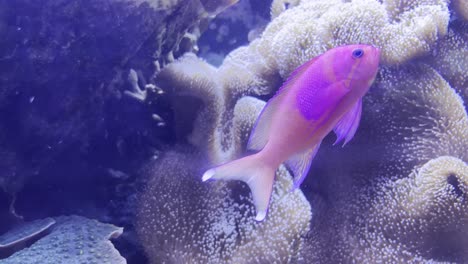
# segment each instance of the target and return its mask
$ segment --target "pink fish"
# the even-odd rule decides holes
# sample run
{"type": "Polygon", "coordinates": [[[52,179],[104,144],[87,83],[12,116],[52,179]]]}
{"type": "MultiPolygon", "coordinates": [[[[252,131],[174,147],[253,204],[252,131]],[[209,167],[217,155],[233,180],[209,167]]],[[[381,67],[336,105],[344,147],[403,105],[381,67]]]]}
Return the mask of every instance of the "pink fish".
{"type": "Polygon", "coordinates": [[[336,133],[337,137],[336,143],[344,141],[343,146],[352,139],[359,125],[362,107],[362,98],[369,89],[375,78],[378,69],[380,53],[378,48],[368,45],[348,45],[331,49],[319,56],[307,62],[295,70],[272,99],[270,99],[261,113],[250,136],[247,148],[258,152],[211,169],[205,172],[202,178],[203,182],[209,179],[238,180],[246,182],[252,191],[254,204],[257,212],[256,220],[261,221],[266,217],[276,170],[284,162],[291,171],[294,177],[294,189],[299,187],[307,175],[312,161],[317,152],[324,137],[332,130],[336,133]]]}

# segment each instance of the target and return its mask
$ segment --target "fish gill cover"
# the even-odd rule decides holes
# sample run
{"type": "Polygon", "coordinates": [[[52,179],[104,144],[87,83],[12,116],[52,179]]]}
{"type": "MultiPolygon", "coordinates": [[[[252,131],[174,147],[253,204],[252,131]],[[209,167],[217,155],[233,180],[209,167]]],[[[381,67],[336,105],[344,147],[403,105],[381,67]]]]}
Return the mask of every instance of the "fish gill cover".
{"type": "MultiPolygon", "coordinates": [[[[271,8],[261,1],[160,1],[140,0],[0,1],[0,231],[4,238],[32,220],[53,217],[58,231],[64,215],[76,214],[124,227],[123,235],[113,241],[127,263],[282,263],[468,262],[468,211],[467,205],[468,181],[468,120],[464,101],[468,95],[468,25],[467,6],[463,0],[318,0],[272,1],[271,8]],[[354,138],[346,147],[332,147],[333,138],[326,138],[301,189],[289,193],[292,182],[290,173],[283,165],[278,171],[269,217],[262,223],[255,222],[251,198],[246,186],[238,182],[201,183],[201,175],[206,168],[242,156],[252,127],[265,103],[294,69],[306,61],[336,46],[357,43],[374,44],[382,50],[381,69],[363,104],[361,125],[354,138]],[[204,29],[211,33],[197,40],[204,29]]],[[[54,237],[54,224],[50,231],[15,249],[1,263],[15,263],[15,256],[48,254],[44,245],[54,237]]],[[[73,217],[77,230],[87,225],[88,220],[73,217]]],[[[30,228],[30,237],[43,228],[30,228]]]]}

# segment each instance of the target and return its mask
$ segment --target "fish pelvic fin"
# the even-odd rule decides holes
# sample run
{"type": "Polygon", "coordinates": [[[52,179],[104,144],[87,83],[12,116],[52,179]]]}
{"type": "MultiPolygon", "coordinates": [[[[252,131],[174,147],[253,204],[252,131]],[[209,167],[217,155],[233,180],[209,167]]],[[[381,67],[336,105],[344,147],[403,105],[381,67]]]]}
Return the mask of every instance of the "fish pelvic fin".
{"type": "Polygon", "coordinates": [[[334,129],[335,134],[337,135],[337,139],[333,145],[335,145],[341,141],[344,141],[343,147],[353,138],[358,128],[360,122],[362,110],[362,98],[356,102],[356,104],[339,120],[334,129]]]}
{"type": "Polygon", "coordinates": [[[311,166],[312,162],[316,155],[320,147],[321,141],[311,148],[301,153],[299,153],[291,157],[285,162],[288,168],[291,170],[294,177],[294,183],[291,191],[293,191],[300,187],[300,186],[306,177],[308,173],[311,166]]]}
{"type": "Polygon", "coordinates": [[[254,205],[256,209],[256,215],[255,220],[260,221],[264,220],[267,214],[272,191],[273,183],[275,177],[276,167],[266,165],[261,160],[259,154],[254,154],[222,165],[208,170],[203,174],[202,179],[204,181],[211,179],[222,180],[240,180],[247,183],[252,193],[254,205]]]}

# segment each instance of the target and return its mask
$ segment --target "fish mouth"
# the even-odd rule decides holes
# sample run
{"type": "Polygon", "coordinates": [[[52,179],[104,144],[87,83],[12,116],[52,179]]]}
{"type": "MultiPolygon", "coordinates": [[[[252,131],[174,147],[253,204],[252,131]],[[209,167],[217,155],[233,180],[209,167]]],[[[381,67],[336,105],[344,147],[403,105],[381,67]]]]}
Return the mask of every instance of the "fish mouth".
{"type": "Polygon", "coordinates": [[[371,59],[377,68],[380,63],[381,53],[381,49],[378,47],[374,45],[370,45],[370,47],[371,59]]]}
{"type": "Polygon", "coordinates": [[[381,50],[379,47],[372,45],[372,47],[375,53],[375,57],[379,58],[380,60],[381,50]]]}
{"type": "Polygon", "coordinates": [[[368,86],[371,86],[374,82],[376,78],[377,74],[377,70],[372,77],[368,82],[368,86]]]}

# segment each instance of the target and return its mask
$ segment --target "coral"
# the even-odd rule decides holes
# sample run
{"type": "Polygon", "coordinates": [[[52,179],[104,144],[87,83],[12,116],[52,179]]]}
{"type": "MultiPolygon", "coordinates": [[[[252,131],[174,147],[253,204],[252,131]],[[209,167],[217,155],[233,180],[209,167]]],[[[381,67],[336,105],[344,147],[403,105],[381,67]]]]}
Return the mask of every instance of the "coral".
{"type": "Polygon", "coordinates": [[[394,262],[398,260],[412,261],[431,260],[447,261],[463,263],[468,260],[467,238],[468,232],[468,205],[465,201],[468,197],[468,167],[466,163],[454,157],[443,156],[438,158],[431,160],[405,178],[384,185],[372,203],[368,216],[369,220],[365,221],[366,225],[362,227],[358,234],[362,234],[361,240],[365,240],[370,248],[363,249],[362,261],[373,262],[394,262]]]}
{"type": "Polygon", "coordinates": [[[158,86],[168,93],[171,98],[176,122],[176,130],[180,140],[187,138],[190,143],[207,152],[210,156],[210,161],[216,164],[229,160],[241,153],[239,148],[238,135],[234,133],[232,119],[234,115],[234,106],[241,97],[247,95],[260,95],[270,93],[274,86],[265,84],[264,79],[270,78],[270,83],[273,77],[267,75],[272,73],[262,69],[267,68],[260,57],[254,57],[250,48],[240,48],[232,53],[218,69],[191,54],[187,54],[182,58],[174,63],[169,65],[159,73],[156,81],[158,86]],[[259,72],[263,74],[258,76],[254,73],[259,72]],[[250,71],[255,68],[260,70],[250,71]]]}
{"type": "Polygon", "coordinates": [[[136,5],[147,4],[152,8],[157,10],[166,11],[168,12],[176,7],[180,2],[180,0],[125,0],[130,3],[135,3],[136,5]]]}
{"type": "Polygon", "coordinates": [[[446,34],[449,18],[448,3],[444,0],[418,1],[385,1],[381,3],[376,0],[357,0],[353,1],[329,0],[320,0],[316,1],[301,1],[299,5],[291,8],[283,12],[267,26],[260,40],[261,54],[267,58],[270,66],[278,70],[284,79],[299,65],[333,47],[346,44],[359,43],[374,44],[382,49],[382,63],[387,65],[400,64],[416,57],[428,54],[432,45],[442,36],[446,34]]]}
{"type": "Polygon", "coordinates": [[[203,8],[206,12],[212,16],[214,16],[220,13],[231,6],[237,3],[240,0],[200,0],[203,6],[203,8]]]}
{"type": "Polygon", "coordinates": [[[241,1],[226,12],[222,13],[214,20],[210,24],[207,30],[201,37],[199,41],[200,49],[198,56],[205,59],[211,64],[219,67],[228,53],[237,48],[246,45],[250,42],[258,38],[261,34],[270,20],[269,9],[271,2],[262,0],[246,0],[241,1]]]}
{"type": "Polygon", "coordinates": [[[269,93],[273,87],[264,85],[259,76],[249,70],[253,67],[261,68],[265,78],[269,72],[264,70],[266,63],[259,57],[253,57],[250,48],[240,48],[227,58],[220,68],[215,68],[190,53],[162,70],[157,77],[157,85],[167,92],[172,99],[179,141],[184,142],[186,138],[197,150],[183,148],[176,151],[166,152],[163,158],[148,166],[143,173],[151,178],[141,198],[141,207],[138,216],[137,229],[150,261],[157,263],[164,261],[171,263],[189,262],[194,263],[245,263],[254,259],[258,262],[287,261],[297,258],[300,247],[300,235],[306,232],[310,218],[310,207],[300,191],[289,193],[291,186],[291,178],[283,166],[278,172],[268,221],[264,223],[256,223],[253,218],[254,212],[247,186],[240,183],[223,183],[203,184],[200,179],[203,169],[214,163],[218,163],[235,158],[243,153],[251,129],[265,102],[245,95],[257,95],[269,93]],[[202,159],[206,154],[208,161],[202,159]]]}
{"type": "Polygon", "coordinates": [[[238,157],[243,154],[250,131],[265,102],[245,95],[260,95],[270,93],[274,86],[265,84],[261,80],[271,74],[261,57],[255,57],[250,48],[240,48],[232,53],[219,68],[215,68],[190,53],[162,70],[157,77],[157,85],[167,92],[172,100],[180,143],[187,139],[197,150],[181,150],[174,152],[166,152],[164,157],[155,164],[150,164],[143,174],[150,176],[148,186],[141,198],[141,208],[138,218],[137,229],[149,258],[154,264],[165,260],[171,263],[189,262],[194,263],[218,262],[243,263],[255,259],[259,262],[270,262],[276,260],[284,262],[297,258],[300,247],[300,236],[306,232],[311,215],[309,205],[300,191],[290,193],[291,183],[291,176],[283,167],[278,171],[268,221],[261,223],[255,223],[252,202],[246,185],[229,183],[203,184],[200,180],[202,168],[238,157]],[[208,160],[201,159],[206,155],[208,160]],[[253,68],[261,70],[249,71],[253,68]]]}
{"type": "MultiPolygon", "coordinates": [[[[446,34],[449,20],[448,2],[443,0],[419,1],[386,1],[382,3],[375,0],[361,0],[346,2],[337,0],[331,1],[318,0],[314,1],[289,2],[288,9],[283,12],[268,25],[261,38],[251,42],[249,46],[236,49],[228,55],[220,67],[216,69],[211,66],[199,66],[199,71],[206,67],[212,68],[204,73],[199,72],[196,78],[197,82],[205,82],[203,90],[226,91],[233,94],[226,98],[217,100],[230,107],[238,98],[239,93],[259,96],[272,93],[281,84],[277,74],[284,80],[292,70],[304,62],[332,47],[352,43],[370,43],[379,46],[383,52],[382,59],[386,65],[402,64],[412,59],[431,54],[431,50],[438,40],[443,43],[442,37],[446,34]],[[209,84],[210,81],[217,82],[216,86],[209,84]],[[209,76],[212,80],[201,81],[209,76]]],[[[172,81],[185,74],[184,81],[174,85],[179,88],[174,93],[184,93],[194,88],[189,68],[180,65],[187,63],[192,66],[196,58],[179,61],[171,65],[171,69],[158,76],[163,86],[173,87],[172,81]]],[[[459,53],[467,41],[461,41],[451,48],[459,53]]],[[[464,73],[462,65],[451,75],[459,77],[458,73],[464,73]]],[[[284,6],[284,1],[274,1],[271,7],[284,6]]],[[[451,53],[441,56],[449,60],[455,57],[451,53]]],[[[207,98],[206,93],[202,92],[201,98],[207,98]]],[[[456,56],[462,60],[467,56],[456,56]]]]}
{"type": "MultiPolygon", "coordinates": [[[[148,165],[144,173],[150,177],[147,188],[142,195],[137,224],[139,236],[151,263],[269,263],[276,262],[287,263],[297,258],[301,245],[301,235],[307,232],[311,217],[309,205],[300,191],[290,192],[292,186],[291,175],[282,166],[278,171],[273,193],[272,204],[267,221],[260,223],[254,220],[255,214],[248,188],[245,184],[232,182],[216,182],[208,184],[200,182],[200,175],[209,164],[200,152],[190,147],[179,147],[165,153],[161,159],[148,165]]],[[[245,109],[246,117],[251,120],[250,110],[245,109]]],[[[241,99],[242,104],[247,104],[250,99],[241,99]]],[[[247,119],[248,128],[253,124],[247,119]]]]}
{"type": "Polygon", "coordinates": [[[0,252],[8,248],[14,247],[16,244],[24,243],[37,237],[48,230],[48,229],[57,222],[51,218],[44,218],[46,219],[41,219],[29,222],[25,222],[13,227],[13,229],[4,234],[0,235],[0,252]]]}
{"type": "Polygon", "coordinates": [[[396,165],[408,171],[416,165],[421,164],[439,156],[449,155],[468,161],[468,154],[466,150],[468,139],[468,117],[461,98],[439,74],[434,69],[423,64],[419,65],[411,65],[397,69],[382,69],[381,74],[382,79],[375,93],[371,93],[370,98],[373,102],[369,105],[369,109],[380,109],[379,113],[368,113],[369,117],[374,116],[382,121],[376,121],[376,125],[388,130],[377,130],[380,132],[381,144],[385,142],[382,137],[388,140],[385,151],[386,159],[393,161],[404,160],[407,165],[402,163],[396,165]]]}
{"type": "Polygon", "coordinates": [[[468,22],[468,6],[464,0],[452,0],[452,5],[454,10],[458,17],[466,22],[467,20],[468,22]]]}
{"type": "MultiPolygon", "coordinates": [[[[230,8],[228,12],[225,12],[219,15],[216,20],[215,25],[222,22],[228,26],[231,24],[235,25],[237,22],[243,26],[248,29],[254,28],[259,21],[264,19],[259,16],[254,12],[262,12],[262,10],[253,10],[255,9],[252,5],[251,1],[240,1],[231,8],[230,8]]],[[[232,37],[239,37],[234,34],[226,34],[232,37]]],[[[236,48],[240,46],[237,42],[236,48]]],[[[212,27],[213,23],[209,26],[212,27]]]]}
{"type": "MultiPolygon", "coordinates": [[[[134,69],[130,69],[128,77],[129,84],[131,86],[129,90],[124,91],[124,94],[140,102],[145,103],[151,108],[151,105],[156,103],[160,96],[164,94],[163,90],[153,84],[146,84],[143,89],[140,87],[138,74],[134,69]]],[[[154,119],[159,127],[165,126],[165,121],[157,114],[153,113],[152,115],[153,121],[154,119]]]]}
{"type": "MultiPolygon", "coordinates": [[[[176,3],[171,10],[156,10],[151,4],[159,1],[127,0],[83,1],[46,0],[40,2],[20,1],[0,1],[0,31],[3,37],[0,41],[0,80],[2,88],[0,92],[0,161],[0,187],[13,196],[34,179],[38,184],[54,177],[59,179],[82,170],[77,177],[84,178],[105,166],[121,166],[117,159],[128,161],[129,151],[127,146],[136,141],[141,142],[147,152],[156,145],[157,140],[149,140],[155,135],[164,135],[164,122],[149,120],[140,121],[133,117],[141,112],[122,96],[128,85],[127,74],[131,67],[140,74],[138,81],[140,85],[147,81],[149,86],[155,71],[191,48],[187,42],[182,43],[189,31],[197,27],[200,20],[212,15],[199,9],[203,7],[199,0],[171,1],[176,3]],[[59,172],[59,166],[67,167],[67,173],[59,172]]],[[[170,111],[159,104],[154,111],[160,114],[170,111]]],[[[202,3],[215,3],[209,0],[202,3]]],[[[215,4],[212,8],[221,7],[215,4]]]]}
{"type": "MultiPolygon", "coordinates": [[[[169,65],[162,71],[158,75],[156,84],[171,95],[172,106],[174,110],[176,133],[179,139],[183,140],[187,134],[193,129],[192,134],[188,140],[201,148],[210,147],[202,144],[207,143],[203,140],[213,134],[204,134],[205,130],[212,132],[220,121],[219,113],[222,113],[222,109],[224,101],[222,90],[218,89],[219,85],[217,79],[212,77],[216,75],[216,69],[210,65],[202,61],[191,54],[186,54],[183,58],[169,65]],[[200,104],[207,107],[200,108],[200,104]],[[193,123],[195,127],[190,127],[193,123]],[[197,114],[193,114],[199,112],[197,110],[201,111],[197,114]]],[[[212,139],[207,140],[212,141],[212,139]]]]}
{"type": "Polygon", "coordinates": [[[439,40],[431,55],[427,58],[427,62],[439,72],[451,85],[454,88],[460,93],[465,100],[468,99],[468,27],[468,23],[462,23],[458,21],[453,21],[450,25],[448,33],[443,39],[439,40]]]}
{"type": "Polygon", "coordinates": [[[270,14],[272,20],[277,17],[283,12],[293,7],[298,5],[301,1],[302,0],[273,0],[271,6],[270,14]]]}
{"type": "Polygon", "coordinates": [[[38,239],[46,232],[55,224],[55,220],[51,218],[46,218],[27,222],[23,222],[12,227],[8,229],[6,233],[0,235],[0,259],[12,254],[28,244],[38,239]]]}
{"type": "Polygon", "coordinates": [[[466,200],[468,189],[468,167],[466,163],[456,158],[448,156],[443,156],[429,161],[417,170],[412,172],[408,177],[392,180],[382,180],[377,186],[373,186],[372,196],[368,190],[362,189],[356,193],[359,197],[342,201],[331,207],[327,205],[316,217],[320,218],[315,221],[307,238],[308,243],[304,252],[304,258],[315,263],[328,263],[332,261],[364,263],[393,263],[397,262],[412,263],[432,263],[449,262],[464,263],[468,260],[467,242],[466,236],[468,231],[466,200]],[[330,219],[326,223],[323,219],[330,219]]]}
{"type": "Polygon", "coordinates": [[[320,169],[311,171],[315,178],[304,183],[311,191],[311,200],[314,205],[314,216],[303,252],[304,259],[317,263],[340,262],[397,262],[466,261],[466,239],[459,236],[454,236],[455,242],[448,237],[455,229],[465,234],[468,227],[466,220],[466,200],[468,167],[466,166],[468,142],[468,118],[462,100],[441,76],[429,66],[422,64],[415,64],[402,67],[383,68],[375,85],[364,99],[362,124],[352,143],[346,148],[337,150],[324,145],[314,166],[320,169]],[[442,239],[435,239],[439,234],[442,239]]]}
{"type": "MultiPolygon", "coordinates": [[[[364,230],[373,223],[384,225],[386,220],[396,228],[400,228],[397,222],[385,216],[398,213],[396,206],[384,213],[381,206],[395,198],[397,202],[407,197],[393,195],[402,188],[410,188],[416,180],[429,174],[434,176],[443,175],[437,186],[451,186],[444,171],[455,170],[458,183],[466,175],[462,161],[467,160],[468,118],[461,99],[443,77],[459,90],[464,89],[458,68],[445,71],[430,63],[430,55],[455,61],[466,40],[450,45],[443,44],[451,41],[453,28],[448,29],[449,21],[448,1],[440,0],[416,1],[338,0],[294,1],[285,7],[284,1],[275,1],[271,11],[273,19],[260,38],[231,52],[217,69],[191,55],[187,55],[161,71],[156,80],[157,85],[169,92],[179,124],[177,128],[180,142],[186,140],[207,157],[207,163],[217,164],[237,157],[244,151],[242,146],[249,130],[238,128],[240,114],[236,104],[242,96],[269,97],[297,66],[330,48],[348,43],[370,43],[382,48],[383,67],[375,84],[365,98],[362,122],[353,142],[345,148],[336,149],[324,144],[302,189],[310,198],[314,214],[309,232],[299,255],[293,253],[294,259],[306,263],[353,262],[368,262],[400,260],[417,261],[445,260],[450,261],[463,258],[464,251],[450,243],[447,249],[439,250],[440,244],[425,244],[413,236],[400,236],[388,241],[385,230],[374,227],[364,230]],[[439,172],[427,173],[427,169],[435,166],[439,172]],[[410,174],[424,165],[425,170],[410,174]]],[[[200,167],[200,171],[191,171],[168,164],[176,162],[167,160],[165,165],[153,165],[152,171],[178,171],[182,173],[153,176],[149,188],[142,197],[144,205],[140,214],[140,235],[145,243],[157,244],[162,246],[145,249],[149,258],[156,262],[174,254],[182,258],[169,261],[202,262],[236,261],[222,256],[225,246],[225,235],[211,242],[190,243],[186,241],[200,241],[199,235],[213,232],[178,228],[185,225],[179,218],[190,219],[194,215],[222,215],[231,207],[231,220],[238,217],[237,207],[224,200],[220,202],[211,196],[223,194],[230,199],[239,186],[233,183],[215,185],[197,187],[196,179],[186,180],[192,188],[185,190],[179,185],[168,187],[165,178],[198,177],[205,166],[194,158],[185,157],[196,164],[188,167],[200,167]],[[176,204],[168,202],[174,195],[166,196],[154,186],[167,190],[178,190],[188,194],[178,194],[176,204]],[[192,192],[205,193],[204,197],[191,200],[180,199],[192,192]],[[198,235],[193,237],[170,238],[180,233],[198,235]],[[204,209],[176,211],[178,207],[204,209]],[[149,221],[159,216],[157,223],[149,221]],[[202,248],[201,243],[210,247],[202,248]]],[[[440,224],[444,219],[438,217],[423,230],[418,233],[425,238],[448,231],[440,224]]],[[[256,262],[271,261],[264,251],[256,262]]],[[[462,207],[455,205],[450,212],[460,214],[462,207]]],[[[432,208],[441,208],[439,202],[433,200],[432,208]]],[[[415,221],[414,215],[407,215],[407,222],[415,221]]],[[[249,246],[263,246],[263,241],[249,244],[249,246]]],[[[456,219],[451,215],[446,223],[455,223],[456,219]]],[[[444,198],[451,199],[452,192],[446,192],[444,198]]],[[[249,252],[235,247],[243,256],[249,252]]],[[[456,222],[462,228],[466,228],[466,222],[456,222]]],[[[198,220],[205,229],[206,221],[198,220]]],[[[241,195],[241,205],[247,199],[241,195]]],[[[180,154],[173,154],[172,161],[180,154]]],[[[428,220],[426,214],[421,221],[428,220]]],[[[247,116],[252,115],[247,109],[247,116]]]]}
{"type": "MultiPolygon", "coordinates": [[[[234,4],[239,0],[197,0],[195,1],[191,1],[190,5],[195,5],[192,7],[196,10],[204,11],[211,16],[215,16],[221,12],[225,9],[234,4]]],[[[150,6],[151,8],[169,13],[175,11],[173,10],[179,8],[185,1],[177,0],[124,0],[130,3],[133,3],[137,5],[146,4],[150,6]]]]}
{"type": "Polygon", "coordinates": [[[62,216],[55,219],[56,223],[52,228],[51,232],[27,248],[15,253],[6,259],[0,260],[0,263],[5,264],[36,263],[103,263],[122,264],[127,263],[126,261],[113,246],[109,239],[116,238],[122,234],[123,229],[109,224],[104,224],[97,221],[77,216],[62,216]]]}
{"type": "Polygon", "coordinates": [[[198,42],[200,49],[198,56],[205,59],[212,65],[219,66],[226,55],[226,54],[239,47],[245,45],[251,40],[259,36],[259,35],[269,21],[269,16],[268,11],[269,1],[257,0],[240,1],[234,5],[226,12],[221,13],[210,23],[206,30],[200,38],[198,42]]]}

